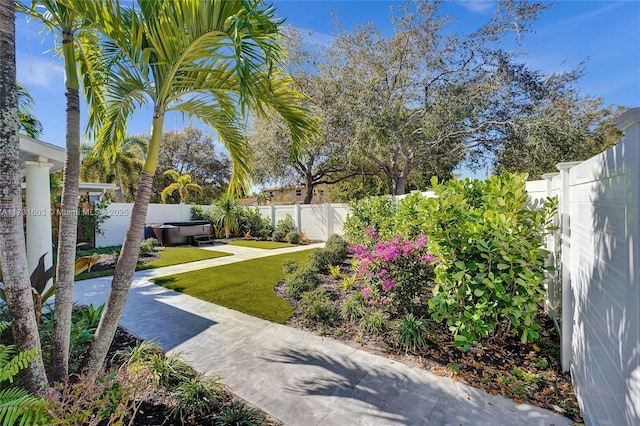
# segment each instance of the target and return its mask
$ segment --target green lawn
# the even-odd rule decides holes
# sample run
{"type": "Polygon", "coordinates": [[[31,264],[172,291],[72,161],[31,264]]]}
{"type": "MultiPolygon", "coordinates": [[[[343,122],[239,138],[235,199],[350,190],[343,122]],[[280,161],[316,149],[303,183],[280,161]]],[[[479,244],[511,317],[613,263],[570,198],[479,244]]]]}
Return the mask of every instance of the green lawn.
{"type": "Polygon", "coordinates": [[[153,279],[154,283],[176,291],[182,292],[200,299],[243,312],[264,319],[279,323],[285,323],[293,314],[292,305],[274,293],[274,286],[285,277],[282,267],[282,262],[286,259],[297,259],[302,262],[306,261],[312,250],[306,250],[298,252],[290,253],[251,260],[153,279]]]}
{"type": "MultiPolygon", "coordinates": [[[[207,250],[191,247],[170,247],[164,249],[159,252],[160,258],[150,262],[141,265],[137,265],[136,270],[143,270],[175,265],[208,259],[216,258],[231,255],[230,253],[207,250]]],[[[75,281],[98,277],[113,275],[114,269],[104,270],[90,272],[81,274],[75,277],[75,281]]]]}
{"type": "Polygon", "coordinates": [[[245,240],[235,240],[237,241],[232,241],[227,244],[231,245],[240,246],[253,248],[266,249],[276,249],[280,248],[293,247],[297,245],[288,243],[269,241],[245,240]]]}

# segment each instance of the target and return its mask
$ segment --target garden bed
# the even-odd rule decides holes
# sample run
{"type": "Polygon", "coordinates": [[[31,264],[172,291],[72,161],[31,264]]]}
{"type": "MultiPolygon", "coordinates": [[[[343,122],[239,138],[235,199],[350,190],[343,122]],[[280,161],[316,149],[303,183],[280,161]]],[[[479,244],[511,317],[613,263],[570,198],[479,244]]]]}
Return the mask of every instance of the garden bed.
{"type": "MultiPolygon", "coordinates": [[[[540,326],[540,341],[523,345],[518,338],[512,337],[504,341],[485,342],[474,345],[466,352],[454,346],[450,333],[445,325],[429,322],[425,348],[406,351],[395,341],[392,331],[386,330],[379,333],[362,333],[360,325],[336,315],[331,323],[309,320],[301,311],[298,300],[287,295],[285,279],[276,285],[275,292],[289,302],[294,308],[294,314],[285,325],[315,333],[321,336],[334,338],[354,347],[396,360],[412,367],[422,368],[436,375],[449,377],[493,394],[513,399],[517,403],[524,402],[557,412],[578,422],[582,421],[569,374],[561,371],[559,360],[559,337],[552,322],[544,312],[540,312],[534,319],[540,326]]],[[[360,290],[356,287],[348,291],[342,290],[341,280],[335,280],[329,275],[319,274],[320,283],[317,287],[325,289],[336,312],[349,295],[360,290]]],[[[424,318],[429,317],[425,311],[424,318]]]]}

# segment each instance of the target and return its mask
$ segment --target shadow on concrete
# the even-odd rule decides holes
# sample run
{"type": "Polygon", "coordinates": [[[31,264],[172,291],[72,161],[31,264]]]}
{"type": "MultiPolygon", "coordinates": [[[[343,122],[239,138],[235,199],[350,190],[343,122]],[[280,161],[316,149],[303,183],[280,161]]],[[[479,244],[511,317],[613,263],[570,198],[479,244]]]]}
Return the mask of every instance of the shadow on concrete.
{"type": "Polygon", "coordinates": [[[134,286],[130,291],[124,313],[121,322],[126,328],[139,337],[148,340],[153,340],[160,344],[165,351],[171,350],[188,340],[198,335],[218,323],[209,319],[187,311],[175,306],[175,300],[181,294],[149,283],[148,285],[134,286]]]}

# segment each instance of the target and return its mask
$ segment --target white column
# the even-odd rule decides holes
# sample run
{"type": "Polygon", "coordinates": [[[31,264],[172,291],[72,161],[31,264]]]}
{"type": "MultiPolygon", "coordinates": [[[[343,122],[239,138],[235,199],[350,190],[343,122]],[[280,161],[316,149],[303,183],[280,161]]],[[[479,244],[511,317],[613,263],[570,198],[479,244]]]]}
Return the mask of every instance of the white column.
{"type": "Polygon", "coordinates": [[[45,267],[52,266],[52,231],[51,212],[49,171],[53,164],[48,162],[47,157],[41,157],[36,161],[27,161],[24,163],[26,168],[26,220],[27,232],[26,245],[29,273],[33,272],[38,263],[39,258],[46,253],[45,262],[45,267]]]}
{"type": "Polygon", "coordinates": [[[294,213],[295,217],[294,219],[297,230],[297,232],[302,232],[301,229],[301,209],[300,205],[296,203],[294,206],[294,213]]]}
{"type": "Polygon", "coordinates": [[[572,357],[572,345],[573,323],[574,308],[573,293],[571,285],[571,237],[570,208],[571,204],[570,187],[570,169],[582,162],[567,162],[558,164],[557,168],[560,172],[561,183],[559,211],[561,219],[560,223],[562,244],[561,249],[562,286],[561,315],[561,364],[563,371],[569,371],[572,357]]]}
{"type": "MultiPolygon", "coordinates": [[[[546,272],[546,280],[547,296],[545,302],[545,310],[555,321],[557,318],[557,309],[561,303],[560,298],[556,296],[561,293],[558,287],[562,285],[557,278],[557,272],[546,272]]],[[[549,254],[549,261],[551,266],[558,267],[558,260],[556,256],[557,252],[557,239],[560,233],[559,231],[550,231],[545,238],[545,247],[549,254]]],[[[559,173],[546,173],[541,176],[546,182],[546,197],[551,197],[553,194],[553,178],[559,175],[559,173]]],[[[554,219],[554,225],[558,225],[558,214],[554,219]]]]}

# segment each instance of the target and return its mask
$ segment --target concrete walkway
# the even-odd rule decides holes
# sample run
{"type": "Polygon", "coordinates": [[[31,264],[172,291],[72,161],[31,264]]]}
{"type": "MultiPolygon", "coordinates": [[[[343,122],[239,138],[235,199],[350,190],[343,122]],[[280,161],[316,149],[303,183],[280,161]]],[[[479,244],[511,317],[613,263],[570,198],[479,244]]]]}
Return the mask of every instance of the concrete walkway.
{"type": "MultiPolygon", "coordinates": [[[[260,319],[151,284],[149,278],[167,275],[254,258],[276,255],[302,248],[265,250],[233,246],[214,246],[212,250],[233,252],[231,256],[152,270],[137,272],[121,321],[122,325],[141,338],[156,340],[166,351],[182,353],[187,361],[198,370],[209,375],[217,376],[241,397],[289,425],[294,426],[401,425],[571,425],[570,419],[527,404],[516,404],[509,400],[462,384],[343,344],[337,341],[260,319]]],[[[76,282],[76,300],[81,303],[103,304],[106,299],[111,279],[105,277],[76,282]]]]}

